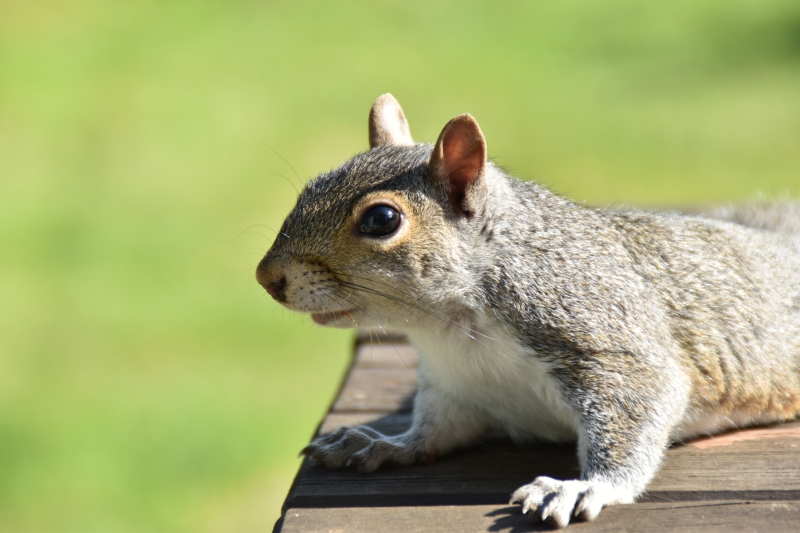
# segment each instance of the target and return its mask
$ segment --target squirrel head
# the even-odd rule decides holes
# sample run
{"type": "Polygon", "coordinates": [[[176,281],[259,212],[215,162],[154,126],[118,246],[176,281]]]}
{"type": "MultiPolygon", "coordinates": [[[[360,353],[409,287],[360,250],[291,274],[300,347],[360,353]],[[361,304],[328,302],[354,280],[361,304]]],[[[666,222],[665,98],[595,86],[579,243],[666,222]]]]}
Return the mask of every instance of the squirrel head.
{"type": "Polygon", "coordinates": [[[356,156],[332,171],[319,175],[304,187],[269,251],[257,267],[256,279],[276,301],[295,311],[310,313],[317,324],[341,327],[389,325],[400,329],[429,324],[445,307],[467,297],[470,281],[469,261],[482,252],[474,245],[476,235],[487,232],[486,214],[491,180],[500,173],[487,161],[485,139],[475,119],[466,113],[451,120],[443,129],[435,145],[414,144],[403,111],[393,96],[385,93],[374,102],[369,117],[369,150],[356,156]]]}

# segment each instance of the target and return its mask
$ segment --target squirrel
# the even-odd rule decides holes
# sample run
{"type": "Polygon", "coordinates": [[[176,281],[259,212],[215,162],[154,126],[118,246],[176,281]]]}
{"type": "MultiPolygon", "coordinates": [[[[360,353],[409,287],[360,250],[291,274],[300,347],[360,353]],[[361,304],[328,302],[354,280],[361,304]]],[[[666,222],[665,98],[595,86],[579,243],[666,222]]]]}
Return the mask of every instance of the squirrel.
{"type": "Polygon", "coordinates": [[[326,327],[386,326],[404,332],[420,353],[419,377],[410,430],[388,437],[366,426],[341,428],[314,440],[301,452],[328,469],[356,465],[361,472],[373,472],[383,464],[405,465],[428,461],[476,439],[490,429],[501,430],[513,440],[577,441],[581,478],[563,481],[541,476],[514,492],[510,501],[555,528],[596,518],[604,506],[634,502],[654,476],[670,443],[729,429],[791,420],[800,413],[800,207],[790,202],[721,210],[715,218],[669,212],[597,209],[572,202],[535,183],[513,179],[487,158],[486,140],[476,120],[467,113],[448,121],[434,145],[414,143],[402,108],[389,93],[376,100],[369,115],[369,150],[308,182],[256,272],[257,280],[276,301],[326,327]]]}

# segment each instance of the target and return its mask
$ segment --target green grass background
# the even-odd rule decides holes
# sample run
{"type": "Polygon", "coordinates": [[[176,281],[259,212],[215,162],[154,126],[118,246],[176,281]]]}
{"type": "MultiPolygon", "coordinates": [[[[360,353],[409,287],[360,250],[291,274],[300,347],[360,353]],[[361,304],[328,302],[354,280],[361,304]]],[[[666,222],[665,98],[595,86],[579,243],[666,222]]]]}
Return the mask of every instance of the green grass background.
{"type": "Polygon", "coordinates": [[[367,147],[366,117],[373,98],[389,90],[402,102],[416,139],[434,140],[449,117],[469,111],[481,122],[492,158],[519,176],[538,180],[573,198],[592,203],[687,204],[800,194],[800,4],[795,0],[677,0],[669,2],[575,0],[507,2],[353,2],[14,0],[0,2],[0,531],[269,531],[298,464],[296,457],[328,405],[349,356],[351,333],[318,329],[305,318],[281,311],[254,282],[253,269],[291,205],[299,182],[367,147]]]}

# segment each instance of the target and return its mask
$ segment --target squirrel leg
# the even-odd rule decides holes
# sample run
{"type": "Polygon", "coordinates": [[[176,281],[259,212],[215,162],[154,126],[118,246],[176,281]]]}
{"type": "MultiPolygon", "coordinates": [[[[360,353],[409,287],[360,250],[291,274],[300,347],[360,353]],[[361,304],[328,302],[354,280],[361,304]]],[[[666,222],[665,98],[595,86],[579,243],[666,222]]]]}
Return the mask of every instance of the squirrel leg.
{"type": "Polygon", "coordinates": [[[669,439],[669,432],[683,406],[679,387],[670,387],[668,382],[648,395],[626,391],[624,386],[612,388],[613,381],[606,379],[587,380],[582,383],[597,383],[592,389],[585,388],[572,398],[573,404],[580,410],[583,421],[578,438],[578,448],[582,471],[580,480],[558,480],[542,476],[515,491],[509,503],[521,503],[523,513],[533,510],[532,518],[535,522],[544,521],[556,528],[566,527],[570,521],[594,521],[604,506],[632,503],[653,477],[660,463],[669,439]]]}
{"type": "Polygon", "coordinates": [[[374,472],[383,464],[406,465],[431,462],[441,455],[460,445],[468,443],[487,429],[488,423],[483,416],[423,382],[415,398],[412,425],[407,432],[394,436],[387,436],[367,426],[341,427],[330,434],[316,439],[300,452],[310,457],[318,464],[334,469],[356,464],[360,473],[374,472]]]}

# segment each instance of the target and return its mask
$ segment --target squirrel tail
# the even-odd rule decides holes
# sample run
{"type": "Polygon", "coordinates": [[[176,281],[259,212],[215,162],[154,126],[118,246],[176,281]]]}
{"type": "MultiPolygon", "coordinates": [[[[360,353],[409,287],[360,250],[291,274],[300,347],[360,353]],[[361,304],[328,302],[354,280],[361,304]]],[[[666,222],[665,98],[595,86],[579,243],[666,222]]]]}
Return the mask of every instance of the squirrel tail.
{"type": "Polygon", "coordinates": [[[800,235],[800,201],[782,200],[774,200],[772,201],[760,201],[738,205],[733,205],[716,209],[706,215],[712,218],[734,222],[745,226],[795,235],[800,235]]]}

